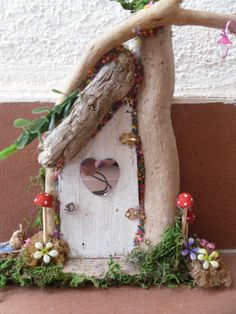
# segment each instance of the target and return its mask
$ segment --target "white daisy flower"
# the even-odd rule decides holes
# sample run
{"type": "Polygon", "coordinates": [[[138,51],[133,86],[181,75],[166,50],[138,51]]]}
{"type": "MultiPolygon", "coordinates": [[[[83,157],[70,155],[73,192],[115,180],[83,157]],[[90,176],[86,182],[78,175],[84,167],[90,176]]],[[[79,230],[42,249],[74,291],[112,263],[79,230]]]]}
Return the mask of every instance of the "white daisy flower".
{"type": "Polygon", "coordinates": [[[219,267],[219,263],[216,259],[219,257],[219,253],[216,251],[214,251],[209,255],[207,250],[205,249],[199,249],[198,252],[198,257],[197,255],[198,260],[203,262],[203,269],[208,270],[210,266],[210,264],[213,268],[217,268],[219,267]]]}
{"type": "Polygon", "coordinates": [[[51,249],[53,248],[53,244],[51,242],[47,242],[46,245],[42,245],[44,244],[40,242],[36,242],[35,244],[35,248],[38,250],[33,255],[36,260],[43,258],[43,262],[46,264],[49,264],[51,261],[51,257],[57,257],[59,253],[58,252],[56,249],[51,249]]]}

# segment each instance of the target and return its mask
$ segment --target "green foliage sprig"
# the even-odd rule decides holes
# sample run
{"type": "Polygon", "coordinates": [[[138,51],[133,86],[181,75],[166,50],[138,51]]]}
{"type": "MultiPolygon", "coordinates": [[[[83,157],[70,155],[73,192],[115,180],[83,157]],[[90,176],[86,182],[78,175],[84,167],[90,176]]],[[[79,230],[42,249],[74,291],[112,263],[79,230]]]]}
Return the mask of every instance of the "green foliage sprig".
{"type": "Polygon", "coordinates": [[[135,249],[130,255],[129,259],[138,267],[140,279],[144,286],[148,287],[151,285],[166,285],[170,287],[176,286],[180,284],[191,284],[192,281],[189,275],[188,265],[185,258],[181,254],[183,239],[181,226],[180,219],[176,219],[175,226],[167,229],[163,235],[162,240],[159,244],[151,248],[147,251],[140,250],[139,248],[135,249]]]}
{"type": "MultiPolygon", "coordinates": [[[[32,112],[34,114],[41,114],[46,113],[46,115],[42,116],[38,119],[34,120],[30,120],[21,118],[14,121],[13,125],[17,128],[21,128],[23,131],[14,144],[0,151],[0,160],[6,159],[6,158],[19,150],[24,148],[27,145],[31,143],[34,139],[38,137],[39,141],[42,142],[42,135],[44,132],[51,131],[60,123],[62,119],[68,116],[76,99],[77,99],[81,91],[77,90],[70,94],[71,95],[67,95],[66,99],[60,104],[52,108],[45,107],[33,109],[32,112]]],[[[57,90],[52,90],[57,93],[64,94],[57,90]]]]}
{"type": "MultiPolygon", "coordinates": [[[[151,1],[149,0],[130,0],[132,1],[126,0],[111,0],[120,3],[121,6],[126,10],[130,10],[132,13],[137,11],[143,9],[145,5],[146,5],[151,1]]],[[[157,2],[160,0],[155,0],[152,2],[157,2]]]]}

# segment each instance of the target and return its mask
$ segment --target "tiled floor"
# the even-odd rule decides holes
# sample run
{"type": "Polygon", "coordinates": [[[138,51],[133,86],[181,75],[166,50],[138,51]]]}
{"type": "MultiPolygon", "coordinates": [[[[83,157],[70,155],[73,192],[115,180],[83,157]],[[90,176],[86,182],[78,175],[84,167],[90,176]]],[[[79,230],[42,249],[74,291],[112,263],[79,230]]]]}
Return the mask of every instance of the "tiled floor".
{"type": "MultiPolygon", "coordinates": [[[[96,290],[95,288],[63,289],[59,290],[53,289],[48,289],[42,290],[34,288],[26,289],[16,287],[12,287],[4,290],[0,290],[0,314],[46,314],[50,313],[65,314],[85,314],[89,313],[118,314],[188,314],[236,314],[236,286],[234,285],[229,289],[204,289],[196,288],[192,290],[186,287],[181,287],[176,289],[160,288],[153,287],[153,288],[146,290],[134,287],[129,287],[113,288],[105,290],[96,290]]],[[[232,274],[233,281],[236,282],[236,254],[232,255],[225,255],[224,259],[232,274]]]]}

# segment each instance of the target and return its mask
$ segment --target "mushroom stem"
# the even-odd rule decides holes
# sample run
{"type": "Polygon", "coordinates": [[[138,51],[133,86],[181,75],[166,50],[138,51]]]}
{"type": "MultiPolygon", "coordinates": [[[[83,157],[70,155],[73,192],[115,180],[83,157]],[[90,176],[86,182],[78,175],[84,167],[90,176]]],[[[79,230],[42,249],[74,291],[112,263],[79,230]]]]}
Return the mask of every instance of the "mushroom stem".
{"type": "Polygon", "coordinates": [[[187,239],[188,233],[188,227],[187,218],[187,214],[188,210],[185,208],[183,209],[182,222],[182,233],[185,239],[186,237],[187,239]]]}
{"type": "Polygon", "coordinates": [[[186,240],[188,238],[189,228],[189,224],[187,221],[186,224],[185,232],[186,240]]]}
{"type": "Polygon", "coordinates": [[[55,229],[55,194],[56,196],[55,186],[53,178],[53,169],[49,168],[46,168],[45,188],[45,192],[51,194],[54,198],[54,205],[49,208],[49,207],[46,208],[47,232],[49,234],[53,234],[53,233],[55,229]]]}
{"type": "Polygon", "coordinates": [[[43,207],[43,240],[44,244],[46,244],[48,239],[47,223],[47,211],[46,207],[43,207]]]}

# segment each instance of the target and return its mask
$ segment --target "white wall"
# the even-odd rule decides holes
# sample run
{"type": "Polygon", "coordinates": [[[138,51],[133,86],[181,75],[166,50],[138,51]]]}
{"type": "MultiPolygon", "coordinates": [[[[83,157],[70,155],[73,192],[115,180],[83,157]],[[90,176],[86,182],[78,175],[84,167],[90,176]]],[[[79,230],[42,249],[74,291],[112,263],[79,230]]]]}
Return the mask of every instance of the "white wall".
{"type": "MultiPolygon", "coordinates": [[[[66,80],[72,72],[86,44],[93,38],[111,26],[126,18],[129,13],[121,8],[118,4],[109,0],[26,0],[0,0],[0,101],[55,100],[56,95],[51,92],[52,87],[62,90],[66,80]]],[[[218,57],[216,41],[220,30],[205,29],[198,27],[174,27],[173,32],[173,38],[176,60],[176,96],[236,97],[236,43],[227,59],[223,60],[218,57]]],[[[185,0],[184,7],[220,12],[236,13],[236,0],[185,0]]]]}

